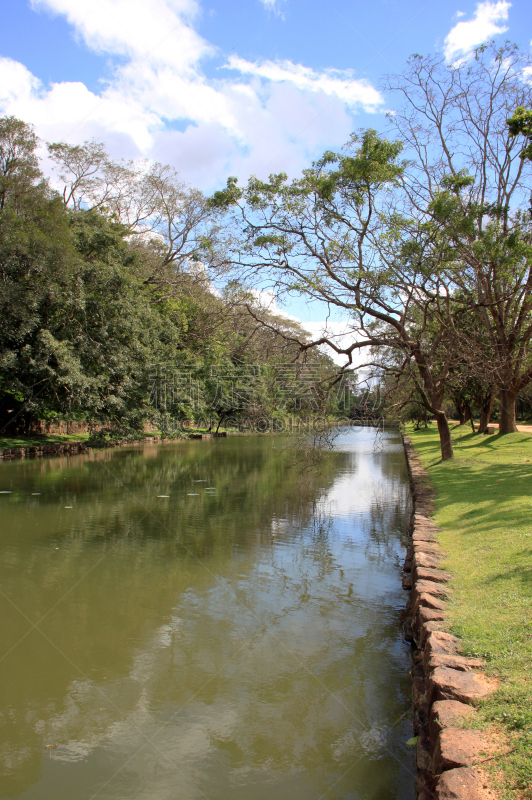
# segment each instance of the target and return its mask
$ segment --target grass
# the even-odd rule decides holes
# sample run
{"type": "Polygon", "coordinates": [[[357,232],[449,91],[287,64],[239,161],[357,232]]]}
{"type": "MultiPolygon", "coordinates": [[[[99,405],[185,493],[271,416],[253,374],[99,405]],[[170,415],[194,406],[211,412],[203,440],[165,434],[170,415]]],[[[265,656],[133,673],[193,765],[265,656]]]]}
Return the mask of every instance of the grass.
{"type": "Polygon", "coordinates": [[[516,750],[487,764],[499,782],[500,798],[532,798],[532,435],[528,433],[486,436],[474,435],[467,426],[454,426],[452,430],[455,459],[441,463],[437,430],[433,426],[426,430],[408,432],[436,490],[436,522],[444,529],[439,540],[448,557],[446,564],[453,575],[453,595],[449,610],[450,630],[462,639],[466,653],[487,659],[487,672],[499,676],[501,686],[480,708],[477,716],[479,727],[494,727],[506,732],[508,748],[516,750]]]}
{"type": "Polygon", "coordinates": [[[61,435],[45,434],[26,436],[0,436],[0,449],[5,449],[9,448],[22,447],[41,446],[49,444],[55,444],[76,441],[86,441],[90,438],[88,433],[76,433],[78,434],[61,435]]]}
{"type": "MultiPolygon", "coordinates": [[[[24,436],[0,436],[0,450],[10,448],[40,446],[51,444],[56,444],[79,441],[84,442],[88,441],[90,437],[90,433],[61,434],[44,434],[24,436]]],[[[208,427],[200,427],[198,428],[186,428],[183,432],[186,437],[188,434],[208,433],[208,427]]],[[[156,430],[138,434],[139,439],[162,435],[161,431],[156,430]]],[[[230,428],[220,427],[219,432],[235,431],[230,428]]]]}

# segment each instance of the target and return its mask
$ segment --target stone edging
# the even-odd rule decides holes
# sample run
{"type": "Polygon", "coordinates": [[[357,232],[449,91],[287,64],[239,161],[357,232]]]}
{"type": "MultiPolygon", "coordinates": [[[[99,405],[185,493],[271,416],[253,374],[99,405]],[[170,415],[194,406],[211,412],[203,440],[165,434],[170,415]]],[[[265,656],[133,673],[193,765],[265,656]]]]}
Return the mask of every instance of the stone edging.
{"type": "Polygon", "coordinates": [[[411,538],[404,565],[403,588],[411,592],[410,615],[405,623],[405,638],[415,646],[413,657],[413,684],[414,734],[416,738],[417,800],[479,800],[496,795],[486,789],[485,778],[476,766],[485,756],[487,744],[480,731],[464,728],[464,722],[475,713],[474,705],[495,690],[496,686],[482,671],[483,661],[460,655],[460,640],[445,631],[446,601],[452,591],[448,584],[452,576],[440,567],[445,556],[437,541],[438,528],[432,520],[434,491],[409,437],[403,434],[403,439],[413,504],[409,531],[411,538]]]}

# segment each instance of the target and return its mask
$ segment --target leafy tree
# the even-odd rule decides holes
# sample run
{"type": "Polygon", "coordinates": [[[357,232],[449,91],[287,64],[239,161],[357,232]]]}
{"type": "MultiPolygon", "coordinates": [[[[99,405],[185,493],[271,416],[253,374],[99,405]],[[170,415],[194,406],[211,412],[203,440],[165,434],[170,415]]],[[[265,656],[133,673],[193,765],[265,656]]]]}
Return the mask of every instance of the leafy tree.
{"type": "Polygon", "coordinates": [[[518,106],[511,117],[507,120],[509,132],[512,137],[516,137],[521,135],[525,137],[525,146],[520,154],[522,159],[532,160],[532,111],[518,106]]]}
{"type": "Polygon", "coordinates": [[[131,246],[137,238],[146,270],[144,280],[159,289],[159,298],[171,296],[172,292],[181,293],[195,279],[199,282],[205,281],[208,269],[211,280],[214,273],[222,272],[225,266],[224,236],[215,211],[200,191],[186,186],[172,168],[158,163],[113,161],[100,143],[89,141],[79,146],[63,142],[48,145],[49,154],[57,169],[59,181],[63,184],[62,196],[66,206],[73,211],[96,210],[126,227],[129,232],[131,246]]]}
{"type": "Polygon", "coordinates": [[[68,218],[60,201],[53,195],[38,168],[36,153],[37,139],[30,126],[9,116],[0,120],[0,168],[1,176],[0,217],[0,266],[2,282],[0,309],[3,324],[0,333],[0,427],[4,427],[9,419],[15,419],[17,426],[26,429],[37,408],[43,406],[47,399],[52,405],[58,389],[48,368],[60,353],[53,354],[50,339],[44,330],[56,314],[57,308],[72,282],[73,266],[77,259],[70,237],[68,218]]]}
{"type": "MultiPolygon", "coordinates": [[[[271,285],[279,292],[298,291],[349,313],[353,330],[353,343],[342,349],[331,337],[324,337],[311,345],[326,343],[338,353],[346,354],[348,365],[355,351],[368,347],[376,353],[383,348],[392,348],[402,368],[410,370],[421,401],[438,422],[444,459],[452,457],[451,437],[443,403],[452,357],[447,341],[449,337],[448,326],[432,310],[448,301],[440,294],[437,276],[427,292],[429,258],[434,266],[439,257],[430,252],[423,231],[417,237],[408,230],[409,240],[401,241],[403,227],[388,213],[392,193],[400,187],[405,167],[399,160],[402,143],[379,138],[374,131],[364,131],[361,136],[353,136],[345,153],[327,153],[298,179],[289,183],[285,175],[272,175],[268,184],[252,178],[244,192],[238,188],[234,179],[230,179],[225,191],[214,195],[213,202],[221,206],[237,208],[234,219],[243,232],[243,244],[234,259],[242,273],[270,277],[271,285]]],[[[381,359],[370,363],[381,372],[387,367],[381,359]]]]}
{"type": "MultiPolygon", "coordinates": [[[[0,119],[0,266],[4,288],[0,301],[4,324],[0,337],[0,421],[11,431],[28,431],[38,419],[82,419],[101,431],[123,435],[124,431],[140,431],[149,419],[170,430],[177,419],[216,409],[219,425],[227,416],[278,415],[285,400],[274,368],[301,356],[293,338],[304,334],[293,323],[277,319],[258,307],[254,298],[229,283],[221,294],[212,289],[211,278],[223,271],[226,260],[220,212],[198,192],[182,185],[171,168],[111,162],[102,145],[93,142],[80,146],[57,144],[49,146],[65,188],[61,194],[54,191],[40,173],[36,150],[38,142],[31,127],[13,118],[0,119]],[[161,404],[152,387],[156,368],[193,371],[200,399],[193,408],[175,391],[170,404],[161,404]],[[235,375],[244,385],[251,370],[258,369],[258,379],[233,392],[235,375]]],[[[318,352],[306,358],[326,369],[329,361],[318,352]]]]}
{"type": "MultiPolygon", "coordinates": [[[[532,379],[532,357],[530,346],[532,331],[532,256],[527,204],[532,182],[532,172],[506,121],[515,107],[531,107],[532,87],[522,80],[522,72],[530,63],[513,46],[506,46],[498,50],[491,45],[479,48],[473,60],[449,66],[439,57],[412,56],[404,73],[389,79],[389,86],[403,97],[403,105],[397,108],[391,121],[392,128],[403,139],[411,164],[403,180],[405,200],[404,213],[430,223],[437,233],[436,246],[442,256],[439,273],[449,295],[460,295],[474,312],[489,344],[489,356],[481,366],[489,375],[500,395],[500,433],[515,431],[515,397],[532,379]]],[[[467,329],[460,332],[465,354],[478,352],[477,329],[474,325],[469,338],[467,329]]]]}

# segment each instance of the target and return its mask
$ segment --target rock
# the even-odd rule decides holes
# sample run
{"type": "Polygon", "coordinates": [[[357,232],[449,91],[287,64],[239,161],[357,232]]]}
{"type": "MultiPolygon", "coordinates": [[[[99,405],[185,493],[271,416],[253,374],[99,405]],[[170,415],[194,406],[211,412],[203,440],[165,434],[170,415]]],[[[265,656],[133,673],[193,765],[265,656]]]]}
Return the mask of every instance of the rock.
{"type": "Polygon", "coordinates": [[[485,750],[486,746],[484,738],[479,731],[451,727],[442,729],[436,742],[433,759],[433,774],[438,775],[447,770],[458,767],[471,766],[481,755],[485,750]]]}
{"type": "Polygon", "coordinates": [[[402,581],[402,588],[406,590],[410,590],[412,587],[412,578],[411,573],[407,573],[404,577],[402,581]]]}
{"type": "Polygon", "coordinates": [[[417,677],[424,678],[424,674],[423,667],[422,663],[419,662],[415,665],[414,665],[412,670],[411,671],[412,676],[415,678],[417,677]]]}
{"type": "Polygon", "coordinates": [[[422,677],[414,677],[413,681],[412,690],[412,696],[414,710],[426,706],[426,697],[425,682],[422,677]]]}
{"type": "Polygon", "coordinates": [[[433,620],[435,621],[428,621],[424,623],[420,626],[418,636],[419,642],[418,642],[420,649],[425,649],[426,642],[431,633],[436,632],[443,632],[442,628],[445,622],[433,620]]]}
{"type": "Polygon", "coordinates": [[[423,776],[417,780],[416,783],[417,800],[434,800],[434,791],[430,787],[430,777],[423,776]]]}
{"type": "Polygon", "coordinates": [[[419,530],[416,525],[412,538],[413,543],[420,542],[425,542],[432,543],[436,544],[436,540],[435,536],[431,531],[419,530]]]}
{"type": "Polygon", "coordinates": [[[403,565],[403,572],[407,572],[410,573],[412,568],[412,560],[410,559],[405,559],[405,561],[403,565]]]}
{"type": "Polygon", "coordinates": [[[427,667],[429,671],[439,667],[448,667],[457,670],[467,671],[484,667],[486,663],[482,660],[458,655],[438,653],[439,654],[433,654],[429,657],[427,667]]]}
{"type": "Polygon", "coordinates": [[[404,637],[407,642],[413,642],[412,618],[408,617],[405,621],[403,626],[404,632],[404,637]]]}
{"type": "Polygon", "coordinates": [[[441,562],[443,560],[442,557],[431,553],[420,552],[416,549],[413,559],[413,563],[417,569],[422,568],[427,568],[438,569],[441,562]]]}
{"type": "Polygon", "coordinates": [[[451,727],[456,727],[459,722],[474,714],[475,710],[472,706],[452,700],[443,700],[434,702],[430,710],[429,729],[429,733],[431,741],[436,741],[441,730],[451,727]]]}
{"type": "Polygon", "coordinates": [[[446,632],[435,632],[427,642],[430,654],[435,653],[452,653],[456,654],[459,652],[460,640],[451,634],[446,632]]]}
{"type": "Polygon", "coordinates": [[[417,585],[418,594],[425,593],[435,595],[444,598],[448,597],[451,592],[451,588],[437,581],[429,580],[418,580],[418,587],[417,585]]]}
{"type": "Polygon", "coordinates": [[[420,606],[413,618],[412,626],[414,634],[414,640],[423,650],[427,637],[434,629],[435,624],[438,628],[444,620],[444,614],[441,610],[431,609],[425,606],[420,606]]]}
{"type": "Polygon", "coordinates": [[[429,671],[428,666],[431,657],[436,654],[458,654],[459,642],[457,638],[446,632],[440,631],[434,631],[427,637],[424,648],[424,668],[427,675],[429,671]]]}
{"type": "Polygon", "coordinates": [[[419,606],[415,616],[415,620],[414,627],[420,627],[429,621],[442,621],[445,617],[442,610],[430,608],[426,606],[419,606]]]}
{"type": "Polygon", "coordinates": [[[413,554],[420,553],[431,555],[444,559],[445,555],[439,546],[435,544],[430,542],[420,541],[416,541],[413,545],[413,554]]]}
{"type": "Polygon", "coordinates": [[[415,606],[418,599],[421,594],[426,594],[434,597],[438,597],[443,599],[448,597],[450,593],[450,589],[448,585],[434,581],[419,580],[412,586],[412,605],[415,606]]]}
{"type": "Polygon", "coordinates": [[[414,569],[412,574],[415,576],[415,580],[433,581],[443,583],[449,582],[452,576],[447,572],[445,570],[434,568],[417,567],[413,564],[414,569]]]}
{"type": "Polygon", "coordinates": [[[458,767],[460,768],[451,769],[443,773],[438,780],[435,789],[435,796],[437,800],[481,800],[480,788],[482,784],[481,778],[476,770],[466,767],[458,767]]]}
{"type": "MultiPolygon", "coordinates": [[[[436,526],[430,517],[427,517],[426,515],[416,512],[414,516],[415,522],[419,524],[428,526],[432,528],[436,528],[436,526]]],[[[425,471],[423,467],[420,467],[419,474],[425,475],[425,471]]]]}
{"type": "Polygon", "coordinates": [[[413,614],[415,615],[420,607],[427,607],[427,608],[441,611],[445,611],[447,607],[447,603],[437,596],[424,592],[416,593],[413,609],[413,614]]]}
{"type": "Polygon", "coordinates": [[[473,704],[486,697],[494,690],[495,686],[486,677],[470,672],[466,672],[446,667],[438,667],[427,674],[426,681],[428,702],[448,699],[470,704],[473,704]]]}
{"type": "Polygon", "coordinates": [[[425,729],[422,727],[419,731],[416,746],[416,763],[418,771],[430,773],[432,766],[432,761],[428,736],[425,729]]]}

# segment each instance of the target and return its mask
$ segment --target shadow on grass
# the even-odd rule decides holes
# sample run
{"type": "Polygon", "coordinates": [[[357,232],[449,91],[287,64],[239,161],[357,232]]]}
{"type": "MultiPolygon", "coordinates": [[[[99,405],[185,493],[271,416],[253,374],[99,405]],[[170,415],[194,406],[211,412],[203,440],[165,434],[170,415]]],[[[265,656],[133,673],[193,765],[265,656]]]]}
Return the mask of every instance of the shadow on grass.
{"type": "Polygon", "coordinates": [[[518,579],[528,591],[532,586],[532,550],[526,550],[518,554],[514,554],[514,558],[521,558],[527,562],[513,567],[513,568],[502,571],[495,575],[485,580],[485,584],[495,584],[504,581],[518,579]]]}
{"type": "Polygon", "coordinates": [[[453,521],[457,529],[465,534],[478,532],[480,527],[485,533],[512,529],[512,537],[516,530],[528,531],[530,524],[530,500],[532,493],[532,464],[522,459],[527,454],[532,460],[532,436],[523,433],[487,436],[465,432],[454,436],[455,460],[449,461],[433,460],[436,448],[439,456],[439,439],[434,428],[414,433],[415,446],[429,472],[430,478],[437,492],[437,505],[439,512],[445,514],[447,508],[454,506],[453,521]]]}

